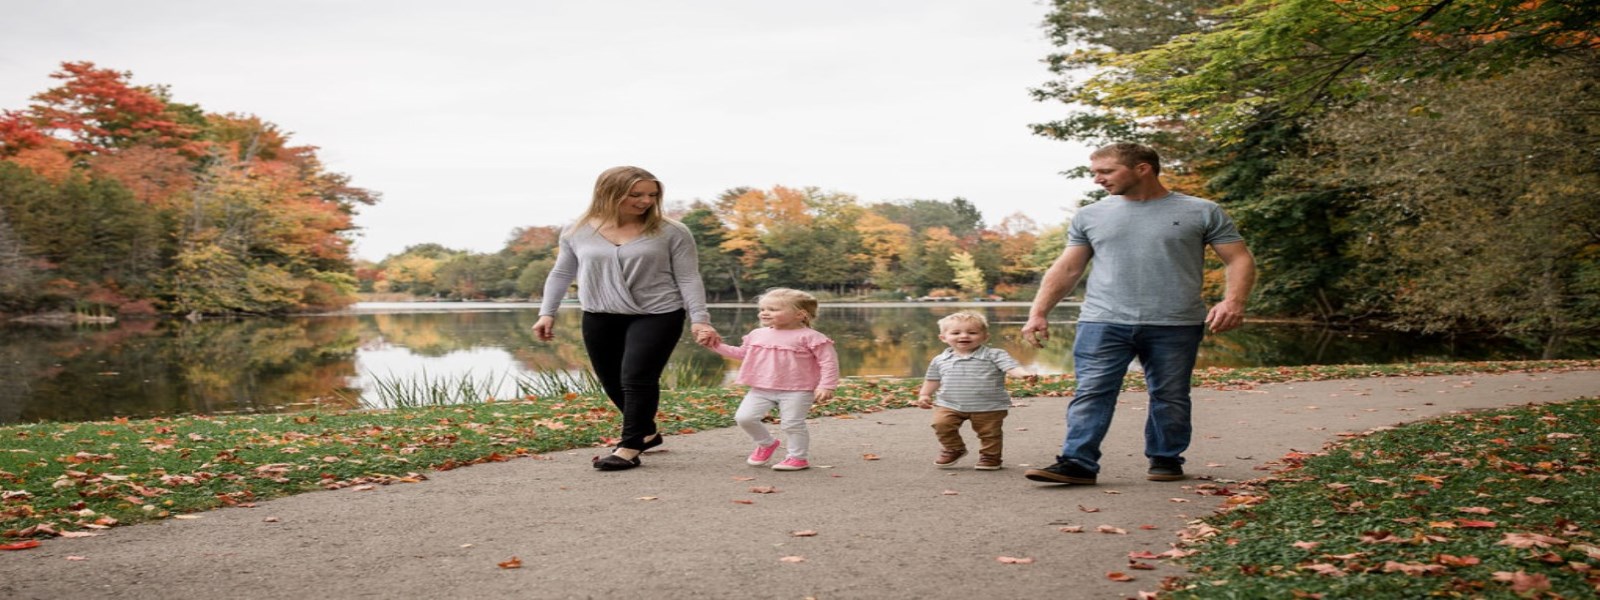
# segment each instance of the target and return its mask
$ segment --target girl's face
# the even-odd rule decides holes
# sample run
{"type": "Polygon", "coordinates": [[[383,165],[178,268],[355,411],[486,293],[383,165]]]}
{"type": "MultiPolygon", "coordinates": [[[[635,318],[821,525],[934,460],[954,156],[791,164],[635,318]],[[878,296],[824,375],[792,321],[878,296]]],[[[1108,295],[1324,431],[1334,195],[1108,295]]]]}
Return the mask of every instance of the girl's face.
{"type": "Polygon", "coordinates": [[[639,181],[634,184],[619,205],[619,215],[627,221],[643,220],[644,216],[660,201],[660,185],[654,181],[639,181]]]}
{"type": "Polygon", "coordinates": [[[758,303],[758,320],[764,326],[780,329],[793,329],[805,326],[806,314],[798,309],[780,301],[763,299],[758,303]]]}

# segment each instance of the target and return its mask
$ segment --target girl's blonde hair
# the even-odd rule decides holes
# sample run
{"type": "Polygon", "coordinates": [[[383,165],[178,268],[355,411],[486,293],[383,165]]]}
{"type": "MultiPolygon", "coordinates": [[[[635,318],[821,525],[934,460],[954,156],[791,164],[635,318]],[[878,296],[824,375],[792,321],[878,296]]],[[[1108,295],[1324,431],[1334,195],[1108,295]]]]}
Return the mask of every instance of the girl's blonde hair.
{"type": "Polygon", "coordinates": [[[655,182],[662,195],[644,215],[643,234],[654,234],[660,227],[664,219],[661,207],[661,198],[664,198],[664,185],[651,173],[641,168],[632,166],[620,166],[608,169],[600,174],[595,185],[591,204],[577,221],[577,225],[593,222],[608,223],[617,223],[620,216],[619,206],[635,184],[644,181],[655,182]]]}
{"type": "Polygon", "coordinates": [[[757,302],[769,300],[774,301],[794,309],[802,314],[802,321],[808,328],[816,318],[818,311],[818,302],[816,298],[807,292],[786,288],[774,288],[768,290],[761,295],[757,302]]]}

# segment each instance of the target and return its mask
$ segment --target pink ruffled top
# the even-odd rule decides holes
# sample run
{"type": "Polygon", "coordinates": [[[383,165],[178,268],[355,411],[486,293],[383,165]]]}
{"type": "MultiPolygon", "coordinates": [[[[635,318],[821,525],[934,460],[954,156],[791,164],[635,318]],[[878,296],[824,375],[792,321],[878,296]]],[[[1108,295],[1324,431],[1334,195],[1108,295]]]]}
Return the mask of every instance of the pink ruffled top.
{"type": "Polygon", "coordinates": [[[757,388],[788,391],[835,389],[839,382],[839,365],[833,342],[826,336],[810,328],[784,329],[762,327],[753,330],[742,339],[742,346],[733,346],[723,343],[712,349],[718,354],[743,361],[736,380],[740,384],[757,388]]]}

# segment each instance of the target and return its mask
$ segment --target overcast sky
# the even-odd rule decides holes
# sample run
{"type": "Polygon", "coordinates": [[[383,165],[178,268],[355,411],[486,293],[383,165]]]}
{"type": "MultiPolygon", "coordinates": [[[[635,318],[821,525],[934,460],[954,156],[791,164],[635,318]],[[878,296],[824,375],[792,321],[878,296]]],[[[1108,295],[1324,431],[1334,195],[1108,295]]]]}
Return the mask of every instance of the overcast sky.
{"type": "Polygon", "coordinates": [[[712,198],[729,187],[811,186],[857,196],[861,202],[965,197],[993,224],[1019,211],[1043,225],[1061,222],[1089,184],[1064,178],[1059,172],[1087,162],[1085,147],[1032,136],[1027,125],[1060,117],[1063,105],[1033,102],[1028,91],[1051,78],[1041,60],[1053,50],[1040,26],[1048,6],[1036,0],[593,1],[391,1],[279,0],[252,3],[179,0],[0,0],[0,109],[25,109],[31,96],[56,84],[47,76],[63,62],[84,60],[132,74],[134,84],[167,84],[174,100],[215,112],[252,113],[292,133],[291,143],[318,146],[326,166],[383,195],[382,203],[361,209],[356,255],[373,261],[423,241],[479,252],[498,251],[514,226],[566,224],[587,204],[596,174],[616,164],[640,165],[662,178],[669,203],[712,198]]]}

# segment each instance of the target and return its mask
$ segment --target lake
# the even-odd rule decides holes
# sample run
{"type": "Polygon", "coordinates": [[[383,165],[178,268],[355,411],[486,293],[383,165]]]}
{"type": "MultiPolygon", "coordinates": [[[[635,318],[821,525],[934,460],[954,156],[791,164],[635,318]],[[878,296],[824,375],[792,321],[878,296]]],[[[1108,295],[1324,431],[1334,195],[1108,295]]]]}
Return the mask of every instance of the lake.
{"type": "MultiPolygon", "coordinates": [[[[64,327],[0,325],[0,424],[46,421],[82,421],[184,414],[271,413],[318,407],[345,409],[384,405],[376,391],[379,381],[433,381],[465,378],[498,384],[497,397],[515,396],[515,378],[543,373],[582,373],[588,364],[579,340],[577,308],[564,308],[559,315],[556,341],[543,345],[530,334],[538,309],[532,304],[476,303],[368,303],[337,314],[266,319],[135,321],[105,326],[64,327]]],[[[1052,341],[1043,349],[1032,348],[1016,339],[1028,309],[1021,303],[917,304],[824,304],[816,328],[835,339],[844,375],[852,377],[921,377],[930,358],[942,349],[934,321],[956,310],[976,310],[988,316],[995,344],[1040,373],[1069,373],[1075,305],[1061,305],[1052,314],[1052,341]]],[[[1227,367],[1539,359],[1545,351],[1538,343],[1502,339],[1432,338],[1413,334],[1336,331],[1313,326],[1251,322],[1238,330],[1206,338],[1199,359],[1200,367],[1227,367]]],[[[669,386],[707,386],[728,382],[738,365],[692,343],[686,334],[668,369],[669,386]]],[[[754,306],[716,306],[712,310],[715,325],[732,344],[757,324],[754,306]]],[[[1600,339],[1569,339],[1553,358],[1593,358],[1600,354],[1600,339]]]]}

